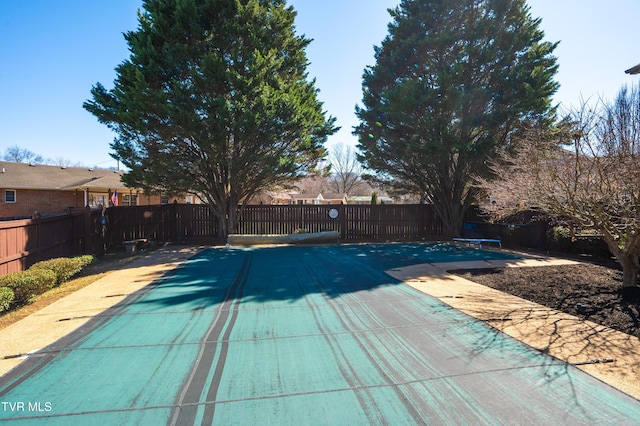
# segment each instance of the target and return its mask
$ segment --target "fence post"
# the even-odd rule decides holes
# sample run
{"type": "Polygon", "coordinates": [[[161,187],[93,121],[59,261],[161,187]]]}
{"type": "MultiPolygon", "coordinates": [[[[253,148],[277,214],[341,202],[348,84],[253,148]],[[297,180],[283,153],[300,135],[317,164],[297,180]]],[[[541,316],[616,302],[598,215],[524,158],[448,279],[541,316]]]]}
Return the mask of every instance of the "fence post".
{"type": "Polygon", "coordinates": [[[344,204],[339,205],[339,219],[340,235],[340,239],[344,240],[346,238],[347,230],[347,223],[346,212],[347,210],[344,204]]]}
{"type": "MultiPolygon", "coordinates": [[[[41,260],[42,238],[41,231],[42,233],[41,220],[41,214],[36,210],[32,216],[32,220],[34,221],[36,229],[36,245],[35,243],[36,251],[36,258],[34,262],[41,260]]],[[[26,264],[22,264],[22,268],[25,269],[26,264]]]]}
{"type": "Polygon", "coordinates": [[[177,200],[174,200],[174,203],[172,204],[173,208],[173,212],[175,221],[175,226],[176,238],[178,242],[182,243],[183,241],[183,236],[181,233],[181,220],[179,212],[177,200]]]}
{"type": "MultiPolygon", "coordinates": [[[[304,213],[304,205],[302,204],[299,205],[300,215],[300,220],[299,224],[298,229],[304,229],[305,216],[304,213]]],[[[291,231],[293,231],[292,229],[291,231]]]]}
{"type": "Polygon", "coordinates": [[[89,254],[89,250],[91,250],[91,254],[93,254],[93,240],[92,223],[91,208],[88,204],[86,207],[85,205],[84,220],[84,236],[82,240],[82,245],[81,249],[83,254],[89,254]]]}

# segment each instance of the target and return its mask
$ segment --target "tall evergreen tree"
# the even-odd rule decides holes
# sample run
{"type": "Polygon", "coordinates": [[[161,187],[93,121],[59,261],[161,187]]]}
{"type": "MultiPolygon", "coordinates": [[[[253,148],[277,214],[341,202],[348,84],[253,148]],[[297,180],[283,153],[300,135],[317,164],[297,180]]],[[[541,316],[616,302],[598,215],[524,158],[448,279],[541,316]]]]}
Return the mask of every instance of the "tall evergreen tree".
{"type": "Polygon", "coordinates": [[[294,20],[297,13],[282,0],[144,0],[137,31],[124,34],[131,53],[129,58],[116,68],[117,75],[113,89],[108,90],[99,83],[92,88],[92,100],[85,102],[84,107],[118,134],[111,146],[116,157],[130,170],[124,178],[127,185],[146,189],[151,192],[192,193],[202,198],[220,220],[223,237],[233,232],[241,208],[252,195],[262,189],[283,184],[296,179],[314,167],[325,154],[323,144],[328,136],[336,131],[334,118],[325,118],[314,81],[307,78],[305,49],[311,41],[295,34],[294,20]]]}
{"type": "Polygon", "coordinates": [[[381,47],[375,47],[376,64],[366,69],[363,76],[363,107],[355,107],[360,121],[354,132],[359,138],[360,159],[376,178],[419,195],[433,205],[444,223],[446,234],[459,235],[465,214],[478,192],[473,185],[474,176],[487,177],[491,172],[485,161],[510,144],[511,136],[529,122],[551,123],[556,112],[550,101],[558,86],[552,79],[558,67],[552,53],[558,43],[543,42],[544,33],[539,29],[540,19],[532,19],[524,0],[403,0],[395,10],[390,10],[393,20],[381,47]]]}

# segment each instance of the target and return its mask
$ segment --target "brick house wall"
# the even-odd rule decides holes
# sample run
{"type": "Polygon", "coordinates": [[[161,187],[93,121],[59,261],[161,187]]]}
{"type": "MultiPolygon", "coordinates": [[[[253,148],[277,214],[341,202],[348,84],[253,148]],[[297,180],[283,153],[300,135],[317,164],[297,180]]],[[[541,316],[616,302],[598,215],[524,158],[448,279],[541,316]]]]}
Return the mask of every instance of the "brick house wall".
{"type": "Polygon", "coordinates": [[[80,191],[60,191],[19,189],[15,190],[15,202],[6,202],[5,195],[8,188],[0,190],[0,217],[27,216],[32,216],[35,210],[44,215],[49,214],[63,213],[67,208],[82,208],[84,201],[84,193],[80,191]]]}
{"type": "MultiPolygon", "coordinates": [[[[41,190],[0,188],[0,218],[13,217],[31,217],[37,211],[42,215],[56,214],[63,213],[69,208],[84,208],[85,198],[84,191],[80,190],[61,191],[57,190],[41,190]],[[6,202],[6,190],[15,191],[15,202],[6,202]]],[[[178,197],[162,197],[158,195],[148,195],[140,193],[128,192],[118,192],[118,206],[123,206],[131,202],[131,195],[136,196],[136,205],[158,205],[163,202],[184,204],[188,202],[198,203],[194,196],[188,199],[184,196],[178,197]]],[[[97,205],[99,201],[103,201],[109,208],[111,192],[96,192],[89,194],[89,205],[97,205]]]]}

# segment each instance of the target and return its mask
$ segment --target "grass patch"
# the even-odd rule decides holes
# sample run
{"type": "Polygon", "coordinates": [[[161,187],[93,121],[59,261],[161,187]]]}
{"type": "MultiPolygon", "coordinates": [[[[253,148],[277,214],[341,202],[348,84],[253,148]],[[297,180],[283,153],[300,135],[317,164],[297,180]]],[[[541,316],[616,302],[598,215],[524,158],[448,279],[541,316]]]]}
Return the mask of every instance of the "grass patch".
{"type": "Polygon", "coordinates": [[[59,286],[47,291],[40,295],[34,297],[31,303],[20,308],[12,310],[0,315],[0,330],[34,313],[48,305],[97,281],[110,273],[123,267],[134,260],[142,256],[141,252],[135,254],[120,252],[106,254],[87,266],[70,280],[63,283],[59,286]]]}

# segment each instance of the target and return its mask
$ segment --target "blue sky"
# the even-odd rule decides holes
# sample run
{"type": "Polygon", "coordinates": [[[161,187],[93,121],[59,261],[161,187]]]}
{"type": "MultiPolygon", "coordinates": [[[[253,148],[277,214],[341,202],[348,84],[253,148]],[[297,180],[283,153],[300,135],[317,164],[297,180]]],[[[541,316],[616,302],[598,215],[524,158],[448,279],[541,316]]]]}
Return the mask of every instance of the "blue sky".
{"type": "MultiPolygon", "coordinates": [[[[90,97],[90,87],[98,81],[110,89],[115,76],[114,68],[129,56],[122,32],[136,29],[139,0],[40,0],[20,1],[0,0],[0,154],[4,154],[7,147],[16,145],[52,159],[60,157],[89,166],[111,167],[117,164],[109,155],[109,145],[115,135],[82,108],[82,103],[90,97]]],[[[547,41],[562,41],[556,51],[560,66],[556,79],[562,85],[554,100],[566,107],[577,106],[581,99],[613,98],[623,84],[637,84],[640,76],[624,75],[624,70],[640,62],[640,48],[637,42],[637,20],[640,15],[640,3],[636,0],[529,0],[532,16],[543,18],[542,25],[547,41]]],[[[295,25],[299,32],[314,40],[307,50],[310,77],[315,77],[325,109],[337,118],[342,130],[330,138],[329,145],[337,143],[356,144],[351,128],[357,124],[353,108],[361,100],[361,78],[364,67],[374,63],[373,46],[379,45],[386,35],[390,18],[386,10],[399,4],[399,0],[289,0],[299,14],[295,25]]]]}

